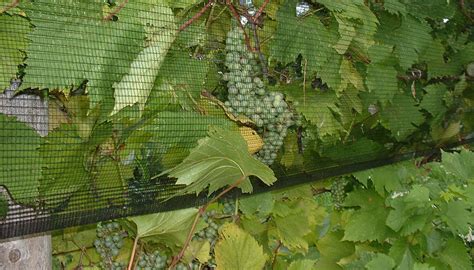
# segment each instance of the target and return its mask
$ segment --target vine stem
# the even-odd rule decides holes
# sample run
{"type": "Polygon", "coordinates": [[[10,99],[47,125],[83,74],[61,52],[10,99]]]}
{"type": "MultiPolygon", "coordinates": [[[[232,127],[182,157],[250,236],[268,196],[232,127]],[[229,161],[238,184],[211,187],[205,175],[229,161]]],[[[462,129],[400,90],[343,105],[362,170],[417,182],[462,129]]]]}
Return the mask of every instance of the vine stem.
{"type": "Polygon", "coordinates": [[[232,4],[230,0],[226,0],[226,4],[234,17],[236,20],[239,26],[243,31],[245,40],[245,42],[249,50],[249,51],[253,51],[253,49],[250,43],[250,40],[246,32],[244,27],[241,23],[240,18],[240,16],[233,4],[232,4]]]}
{"type": "Polygon", "coordinates": [[[259,17],[260,17],[270,0],[265,0],[265,1],[254,16],[253,17],[254,24],[256,22],[259,17]]]}
{"type": "Polygon", "coordinates": [[[122,10],[128,2],[130,0],[124,0],[117,8],[107,15],[108,16],[103,17],[103,20],[106,21],[110,20],[122,10]]]}
{"type": "Polygon", "coordinates": [[[282,242],[279,240],[278,239],[278,244],[275,248],[273,252],[273,256],[272,260],[271,269],[275,269],[276,260],[278,252],[281,246],[282,246],[282,242]]]}
{"type": "Polygon", "coordinates": [[[185,252],[191,241],[196,229],[196,227],[200,217],[203,215],[208,207],[219,199],[227,193],[239,185],[246,177],[244,174],[241,178],[240,178],[230,186],[221,192],[211,200],[201,207],[200,207],[189,232],[181,250],[178,255],[174,257],[168,269],[172,270],[181,259],[184,255],[185,252]]]}
{"type": "Polygon", "coordinates": [[[469,11],[467,11],[465,6],[465,2],[464,0],[460,0],[460,5],[462,13],[472,22],[474,22],[474,19],[470,16],[469,11]]]}
{"type": "Polygon", "coordinates": [[[132,270],[133,266],[134,259],[135,255],[138,242],[139,238],[137,235],[134,240],[131,256],[128,266],[127,270],[132,270]]]}
{"type": "Polygon", "coordinates": [[[1,14],[8,11],[9,10],[16,7],[19,4],[20,0],[13,0],[10,4],[6,5],[1,11],[0,9],[0,14],[1,14]]]}
{"type": "Polygon", "coordinates": [[[255,45],[254,50],[258,55],[259,56],[262,67],[262,72],[266,79],[267,77],[268,79],[268,69],[265,57],[261,51],[260,47],[260,43],[258,35],[257,27],[255,22],[251,22],[253,32],[254,36],[254,41],[255,45]]]}
{"type": "Polygon", "coordinates": [[[197,13],[190,19],[180,26],[178,32],[180,32],[187,28],[189,26],[202,16],[209,8],[210,7],[214,4],[214,0],[209,0],[205,6],[197,13]]]}

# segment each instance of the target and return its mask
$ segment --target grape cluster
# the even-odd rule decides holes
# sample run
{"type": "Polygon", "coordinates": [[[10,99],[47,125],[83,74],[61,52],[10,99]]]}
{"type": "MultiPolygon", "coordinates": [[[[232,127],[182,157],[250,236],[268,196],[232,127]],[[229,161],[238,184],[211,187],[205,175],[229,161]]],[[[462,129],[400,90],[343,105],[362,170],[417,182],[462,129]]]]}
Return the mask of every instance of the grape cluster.
{"type": "Polygon", "coordinates": [[[228,99],[225,103],[231,113],[238,115],[242,114],[251,119],[257,127],[258,133],[263,135],[264,146],[256,155],[257,158],[266,164],[271,165],[277,156],[277,153],[283,144],[283,140],[287,133],[288,127],[294,124],[294,116],[284,98],[283,94],[276,92],[270,92],[266,91],[264,83],[258,75],[260,71],[260,67],[257,61],[255,53],[248,51],[243,41],[243,29],[234,26],[234,29],[228,32],[226,43],[226,52],[225,64],[228,69],[223,78],[227,83],[228,95],[228,99]]]}
{"type": "Polygon", "coordinates": [[[213,218],[216,214],[216,211],[212,210],[203,214],[203,220],[207,223],[207,227],[197,232],[195,236],[195,239],[206,239],[212,244],[210,245],[214,245],[217,240],[218,234],[219,224],[216,223],[213,218]]]}
{"type": "Polygon", "coordinates": [[[341,208],[343,203],[346,196],[345,188],[348,184],[348,180],[345,178],[337,178],[337,179],[333,181],[330,188],[331,192],[331,196],[335,209],[339,209],[341,208]]]}
{"type": "Polygon", "coordinates": [[[96,230],[97,238],[94,242],[95,250],[100,254],[102,261],[101,263],[104,269],[120,270],[124,269],[125,265],[117,262],[113,262],[113,258],[119,255],[120,250],[124,244],[124,239],[128,234],[120,228],[122,227],[116,222],[110,222],[102,224],[98,223],[96,230]]]}
{"type": "Polygon", "coordinates": [[[165,269],[167,265],[167,260],[168,258],[166,254],[162,254],[157,250],[151,254],[143,253],[139,256],[137,265],[135,269],[138,270],[158,270],[165,269]]]}
{"type": "Polygon", "coordinates": [[[233,200],[226,200],[223,204],[223,208],[222,213],[227,216],[234,215],[235,211],[235,204],[233,200]]]}

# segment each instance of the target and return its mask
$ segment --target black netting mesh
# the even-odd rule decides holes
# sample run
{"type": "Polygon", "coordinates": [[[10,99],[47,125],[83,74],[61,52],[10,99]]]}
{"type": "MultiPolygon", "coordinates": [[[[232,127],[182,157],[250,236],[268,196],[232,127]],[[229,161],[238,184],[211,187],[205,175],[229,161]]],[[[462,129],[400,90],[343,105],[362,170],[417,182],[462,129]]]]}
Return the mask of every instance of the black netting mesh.
{"type": "MultiPolygon", "coordinates": [[[[273,169],[279,180],[271,189],[286,187],[419,156],[427,160],[436,159],[440,148],[448,148],[472,142],[474,129],[473,93],[474,63],[473,27],[469,19],[471,3],[460,7],[456,1],[348,1],[167,1],[37,0],[27,1],[0,2],[0,88],[5,90],[0,97],[0,184],[3,188],[1,201],[0,239],[126,216],[190,207],[206,201],[206,196],[185,195],[161,202],[183,188],[160,173],[179,164],[213,126],[240,132],[248,143],[250,152],[273,169]]],[[[266,192],[270,188],[254,180],[254,192],[266,192]]]]}

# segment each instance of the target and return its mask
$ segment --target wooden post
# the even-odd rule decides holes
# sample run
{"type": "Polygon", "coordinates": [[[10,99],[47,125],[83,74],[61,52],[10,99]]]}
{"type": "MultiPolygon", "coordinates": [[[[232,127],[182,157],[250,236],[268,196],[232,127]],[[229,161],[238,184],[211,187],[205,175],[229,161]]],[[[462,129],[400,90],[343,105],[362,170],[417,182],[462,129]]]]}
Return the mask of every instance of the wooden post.
{"type": "MultiPolygon", "coordinates": [[[[25,269],[38,270],[48,270],[52,269],[52,254],[51,235],[47,234],[36,235],[0,241],[0,270],[21,270],[25,269]]],[[[46,136],[48,132],[48,105],[47,101],[42,101],[38,96],[30,95],[22,95],[14,96],[14,92],[18,87],[21,81],[15,80],[12,84],[4,93],[0,95],[0,112],[7,115],[16,116],[18,120],[27,124],[37,131],[42,136],[46,136]]],[[[21,222],[21,217],[13,215],[7,215],[6,222],[21,222]]],[[[18,208],[21,206],[13,205],[10,201],[10,209],[18,208]]],[[[28,210],[34,211],[32,208],[28,210]]]]}

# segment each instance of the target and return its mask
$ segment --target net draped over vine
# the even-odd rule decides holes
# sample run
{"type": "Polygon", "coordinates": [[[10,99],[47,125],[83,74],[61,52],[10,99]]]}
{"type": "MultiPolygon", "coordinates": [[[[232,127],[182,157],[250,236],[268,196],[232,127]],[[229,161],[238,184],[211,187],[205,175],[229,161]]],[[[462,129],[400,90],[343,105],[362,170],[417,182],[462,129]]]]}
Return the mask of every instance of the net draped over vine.
{"type": "Polygon", "coordinates": [[[325,178],[421,155],[427,160],[436,158],[439,149],[469,143],[474,136],[474,93],[472,83],[474,76],[474,36],[468,3],[460,7],[458,1],[434,0],[430,1],[406,0],[366,1],[359,0],[257,1],[140,0],[136,1],[66,0],[0,1],[0,139],[0,184],[3,188],[0,198],[0,239],[94,222],[107,219],[194,206],[207,200],[207,194],[183,194],[164,201],[184,188],[173,178],[161,173],[180,164],[213,128],[230,131],[242,135],[254,160],[270,166],[278,179],[271,187],[252,180],[254,193],[325,178]]]}

